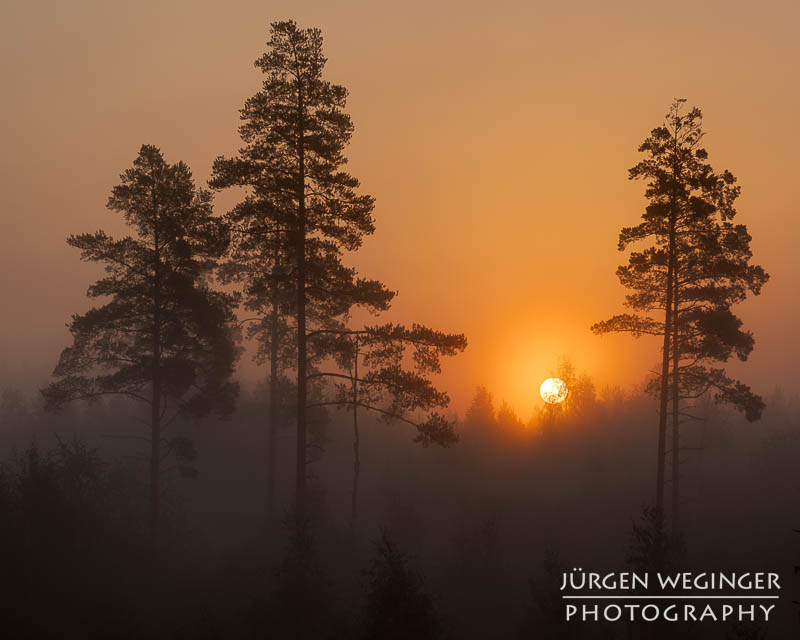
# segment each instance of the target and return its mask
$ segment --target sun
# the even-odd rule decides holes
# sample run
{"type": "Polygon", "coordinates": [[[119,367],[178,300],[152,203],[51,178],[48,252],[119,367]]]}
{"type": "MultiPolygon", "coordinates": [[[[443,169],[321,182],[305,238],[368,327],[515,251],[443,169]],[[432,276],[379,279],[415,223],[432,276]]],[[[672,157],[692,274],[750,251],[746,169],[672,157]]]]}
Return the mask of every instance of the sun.
{"type": "Polygon", "coordinates": [[[568,390],[566,385],[560,378],[548,378],[541,383],[540,390],[540,394],[543,400],[549,404],[557,404],[563,402],[566,398],[568,394],[568,390]]]}

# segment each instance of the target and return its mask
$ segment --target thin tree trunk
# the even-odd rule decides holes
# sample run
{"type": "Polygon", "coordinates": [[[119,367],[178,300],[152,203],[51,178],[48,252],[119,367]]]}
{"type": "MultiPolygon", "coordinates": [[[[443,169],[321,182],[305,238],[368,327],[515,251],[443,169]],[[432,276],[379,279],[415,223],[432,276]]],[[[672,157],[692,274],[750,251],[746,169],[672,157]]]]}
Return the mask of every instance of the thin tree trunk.
{"type": "MultiPolygon", "coordinates": [[[[678,292],[677,231],[679,207],[678,197],[680,174],[680,165],[678,159],[678,139],[680,124],[677,114],[674,119],[672,172],[674,181],[672,190],[669,225],[669,243],[666,308],[671,316],[670,323],[665,325],[665,338],[662,375],[662,410],[661,421],[665,428],[659,437],[666,438],[667,407],[667,386],[669,382],[669,362],[671,354],[673,362],[672,396],[673,420],[672,465],[672,486],[673,527],[675,527],[674,517],[677,513],[677,500],[678,476],[677,471],[679,450],[679,442],[678,384],[677,380],[679,359],[680,360],[677,341],[678,335],[678,292]],[[672,355],[670,351],[666,334],[672,334],[672,355]]],[[[664,487],[662,483],[661,516],[663,521],[663,493],[664,487]]],[[[666,459],[662,458],[662,482],[663,484],[663,465],[666,459]]]]}
{"type": "Polygon", "coordinates": [[[153,381],[151,424],[151,454],[150,477],[151,532],[154,544],[157,542],[159,530],[160,506],[160,451],[161,429],[161,415],[160,411],[161,401],[161,385],[159,372],[157,363],[153,381]]]}
{"type": "Polygon", "coordinates": [[[306,514],[306,448],[307,371],[306,297],[306,279],[305,236],[306,232],[305,181],[305,165],[303,105],[302,87],[298,87],[298,170],[298,221],[296,251],[297,281],[297,344],[298,348],[297,361],[297,431],[296,454],[296,494],[295,515],[298,528],[305,526],[306,514]]]}
{"type": "Polygon", "coordinates": [[[358,338],[356,335],[355,340],[354,365],[354,373],[352,386],[353,398],[353,421],[354,435],[353,448],[354,454],[353,481],[351,499],[351,516],[354,523],[358,515],[357,508],[357,504],[360,469],[360,435],[358,423],[358,369],[359,347],[358,338]]]}
{"type": "Polygon", "coordinates": [[[656,510],[658,516],[663,522],[664,510],[665,466],[666,434],[669,393],[670,386],[669,382],[672,328],[673,318],[672,300],[673,296],[672,283],[674,274],[675,230],[675,221],[676,215],[674,211],[670,213],[669,244],[669,255],[666,282],[666,295],[664,333],[662,352],[662,360],[659,417],[657,460],[656,510]]]}
{"type": "Polygon", "coordinates": [[[160,363],[162,346],[160,337],[161,321],[161,290],[160,255],[158,213],[158,205],[154,190],[152,196],[155,220],[153,234],[155,259],[154,264],[153,315],[152,359],[151,434],[150,487],[151,533],[153,549],[157,549],[159,533],[160,505],[160,461],[162,385],[160,363]]]}
{"type": "MultiPolygon", "coordinates": [[[[657,463],[656,510],[659,517],[663,519],[664,509],[664,487],[665,465],[666,431],[669,390],[669,377],[672,316],[672,302],[671,287],[669,287],[665,315],[665,328],[662,352],[662,364],[659,415],[657,463]]],[[[668,279],[671,279],[671,265],[668,269],[668,279]]]]}
{"type": "Polygon", "coordinates": [[[680,352],[678,314],[679,300],[679,294],[677,282],[677,268],[676,270],[673,288],[673,341],[672,350],[673,354],[672,371],[672,415],[673,419],[672,430],[672,527],[674,535],[678,533],[680,524],[679,516],[680,508],[680,410],[679,375],[680,352]]]}
{"type": "Polygon", "coordinates": [[[270,322],[270,363],[269,386],[268,431],[268,461],[267,498],[267,516],[269,521],[273,520],[276,470],[276,446],[278,395],[277,377],[278,373],[278,311],[276,302],[273,298],[270,322]]]}

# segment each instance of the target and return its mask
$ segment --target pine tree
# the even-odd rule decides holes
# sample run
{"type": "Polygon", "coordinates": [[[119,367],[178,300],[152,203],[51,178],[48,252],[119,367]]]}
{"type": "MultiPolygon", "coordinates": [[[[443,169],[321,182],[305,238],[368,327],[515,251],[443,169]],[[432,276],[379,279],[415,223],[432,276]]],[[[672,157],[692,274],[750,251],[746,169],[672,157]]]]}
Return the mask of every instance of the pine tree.
{"type": "Polygon", "coordinates": [[[555,404],[545,403],[538,412],[538,417],[547,430],[551,430],[557,420],[561,420],[571,416],[577,416],[591,410],[596,400],[596,391],[594,383],[589,375],[585,373],[578,373],[575,367],[568,359],[562,358],[552,375],[565,383],[568,393],[563,401],[555,404]]]}
{"type": "Polygon", "coordinates": [[[492,395],[485,386],[479,385],[475,390],[472,402],[466,412],[465,418],[466,422],[478,424],[484,428],[494,422],[495,416],[494,400],[492,395]]]}
{"type": "Polygon", "coordinates": [[[341,326],[341,318],[357,303],[378,311],[386,308],[393,295],[380,283],[357,278],[355,271],[341,264],[342,252],[359,249],[364,236],[374,232],[372,196],[357,194],[358,180],[343,170],[347,160],[342,153],[353,132],[353,124],[345,111],[347,90],[322,78],[325,64],[322,35],[319,29],[299,29],[294,21],[272,23],[267,52],[254,63],[265,75],[262,90],[246,101],[241,113],[240,135],[244,143],[237,158],[215,161],[213,187],[236,185],[249,187],[258,202],[267,204],[256,213],[274,227],[275,241],[295,296],[293,312],[297,365],[297,430],[295,515],[299,524],[305,519],[309,370],[313,358],[324,358],[324,354],[309,354],[308,332],[316,326],[341,326]]]}
{"type": "Polygon", "coordinates": [[[368,640],[398,640],[412,638],[419,640],[433,640],[444,636],[443,629],[435,597],[426,591],[423,577],[411,568],[407,556],[400,551],[384,531],[378,543],[374,559],[366,574],[367,580],[363,639],[368,640]]]}
{"type": "Polygon", "coordinates": [[[751,265],[750,236],[745,225],[734,225],[731,221],[736,214],[734,203],[740,192],[731,173],[726,171],[701,185],[701,196],[715,215],[701,218],[679,235],[673,292],[673,326],[671,372],[672,409],[671,475],[673,531],[677,532],[680,524],[680,485],[681,423],[693,417],[689,403],[710,392],[718,402],[730,404],[746,416],[747,421],[758,420],[766,404],[746,385],[729,377],[723,368],[715,365],[726,362],[735,356],[742,361],[747,359],[755,344],[753,334],[742,329],[742,321],[730,310],[733,305],[744,300],[749,292],[758,295],[768,276],[760,266],[751,265]]]}
{"type": "Polygon", "coordinates": [[[150,503],[154,537],[159,521],[161,461],[165,454],[174,454],[184,475],[195,474],[189,463],[195,455],[191,441],[184,437],[166,438],[167,426],[180,413],[202,416],[212,412],[230,413],[239,387],[230,380],[238,353],[233,337],[234,297],[211,289],[208,280],[227,244],[227,228],[212,214],[211,193],[195,187],[189,167],[182,162],[170,166],[158,148],[144,144],[130,169],[121,175],[121,183],[113,189],[107,208],[122,215],[134,234],[115,240],[102,231],[70,236],[67,243],[81,250],[82,260],[103,263],[106,275],[89,287],[88,297],[104,299],[105,303],[73,318],[68,325],[74,342],[63,351],[53,374],[56,380],[42,390],[48,409],[54,410],[75,399],[93,401],[108,395],[122,395],[150,406],[150,503]]]}
{"type": "Polygon", "coordinates": [[[621,283],[633,291],[626,296],[626,306],[638,313],[622,314],[592,326],[595,333],[628,332],[635,336],[652,335],[662,338],[661,372],[650,388],[659,395],[656,509],[658,516],[663,517],[667,426],[671,399],[672,427],[673,515],[677,517],[681,400],[715,390],[717,400],[732,403],[750,419],[757,419],[764,404],[744,385],[727,377],[722,369],[710,367],[709,363],[727,361],[734,353],[744,360],[753,348],[753,336],[741,330],[741,321],[731,312],[731,306],[743,299],[749,291],[757,295],[768,276],[760,267],[750,265],[749,236],[745,227],[731,222],[736,213],[733,204],[740,191],[731,172],[716,173],[707,161],[708,153],[700,146],[703,136],[701,111],[696,108],[683,112],[683,99],[674,101],[663,125],[654,129],[638,150],[647,157],[630,170],[630,178],[647,180],[645,195],[649,202],[640,224],[620,231],[619,250],[624,250],[636,242],[651,242],[647,248],[630,253],[628,264],[616,270],[621,283]]]}

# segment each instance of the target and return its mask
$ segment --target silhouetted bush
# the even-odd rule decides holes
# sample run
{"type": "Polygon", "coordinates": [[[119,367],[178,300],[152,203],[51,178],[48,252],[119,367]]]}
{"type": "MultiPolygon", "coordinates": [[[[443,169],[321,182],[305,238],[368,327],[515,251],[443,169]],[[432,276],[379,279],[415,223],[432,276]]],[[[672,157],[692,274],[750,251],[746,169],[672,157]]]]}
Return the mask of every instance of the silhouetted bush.
{"type": "Polygon", "coordinates": [[[409,566],[408,558],[399,550],[384,531],[377,545],[375,556],[367,572],[366,603],[364,614],[364,639],[369,640],[433,640],[443,637],[443,628],[439,615],[435,598],[426,590],[423,577],[409,566]]]}
{"type": "Polygon", "coordinates": [[[3,519],[0,535],[3,601],[8,613],[4,621],[6,628],[29,637],[53,637],[118,635],[120,615],[126,615],[131,601],[130,581],[137,572],[146,551],[138,536],[135,490],[124,475],[109,470],[97,453],[78,440],[60,441],[53,450],[43,451],[36,442],[1,469],[0,476],[0,509],[3,519]]]}

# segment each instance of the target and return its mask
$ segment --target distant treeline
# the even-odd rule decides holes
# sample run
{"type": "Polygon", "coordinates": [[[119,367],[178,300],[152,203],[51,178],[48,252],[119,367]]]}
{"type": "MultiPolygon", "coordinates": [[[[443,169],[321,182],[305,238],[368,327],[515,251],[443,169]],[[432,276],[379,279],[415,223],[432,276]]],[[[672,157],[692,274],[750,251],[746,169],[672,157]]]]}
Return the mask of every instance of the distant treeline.
{"type": "MultiPolygon", "coordinates": [[[[186,480],[175,470],[165,487],[163,547],[154,568],[148,528],[147,443],[118,439],[137,427],[136,405],[122,400],[52,416],[42,411],[40,402],[6,389],[0,419],[6,445],[2,475],[4,599],[13,614],[7,624],[35,630],[31,637],[263,637],[280,628],[284,637],[383,638],[385,631],[368,632],[368,620],[378,618],[404,630],[394,616],[409,617],[401,598],[415,602],[413,624],[430,625],[430,633],[395,637],[510,638],[562,638],[562,613],[557,591],[560,570],[574,565],[599,569],[649,568],[651,546],[639,544],[634,533],[653,524],[640,509],[648,502],[653,443],[651,397],[614,391],[596,393],[584,375],[584,393],[569,410],[543,414],[523,425],[481,388],[459,426],[460,442],[446,451],[416,448],[404,427],[367,419],[363,424],[362,506],[355,526],[350,516],[352,445],[347,414],[335,414],[316,433],[325,453],[311,464],[308,538],[296,539],[291,517],[292,491],[292,428],[279,430],[278,523],[252,505],[263,505],[267,490],[262,456],[269,439],[263,427],[263,393],[244,393],[236,413],[226,419],[181,423],[197,444],[196,477],[186,480]]],[[[699,410],[704,420],[686,428],[687,443],[697,448],[684,457],[686,539],[671,560],[687,568],[777,570],[781,575],[786,600],[772,638],[795,623],[789,603],[795,586],[790,567],[797,557],[798,483],[790,481],[800,449],[800,399],[773,394],[758,429],[708,401],[699,410]]],[[[572,625],[569,638],[596,637],[599,629],[572,625]]],[[[627,637],[625,629],[611,627],[604,638],[627,637]]],[[[715,627],[696,637],[720,637],[715,627]]]]}

